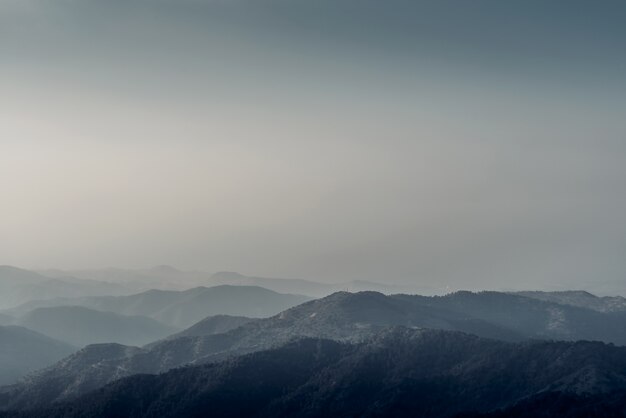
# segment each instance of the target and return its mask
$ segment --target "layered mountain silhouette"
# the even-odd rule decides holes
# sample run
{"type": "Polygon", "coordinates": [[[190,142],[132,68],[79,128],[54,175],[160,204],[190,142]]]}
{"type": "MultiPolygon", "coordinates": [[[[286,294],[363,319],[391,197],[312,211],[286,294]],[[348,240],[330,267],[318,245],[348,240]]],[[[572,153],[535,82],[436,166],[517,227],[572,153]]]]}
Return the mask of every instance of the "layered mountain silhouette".
{"type": "Polygon", "coordinates": [[[52,278],[33,272],[9,266],[0,266],[0,309],[9,309],[29,301],[41,299],[51,299],[57,297],[76,297],[96,295],[119,295],[133,293],[123,285],[91,280],[81,280],[67,276],[59,278],[52,278]]]}
{"type": "Polygon", "coordinates": [[[77,350],[75,347],[25,328],[17,326],[0,326],[0,385],[5,385],[14,383],[28,373],[41,368],[46,367],[56,362],[77,350]]]}
{"type": "Polygon", "coordinates": [[[162,265],[147,269],[133,270],[112,268],[95,270],[73,270],[69,271],[55,270],[45,270],[40,273],[47,276],[59,278],[70,276],[86,280],[95,280],[123,284],[128,287],[144,290],[154,289],[171,290],[182,290],[199,286],[211,287],[223,285],[242,286],[258,286],[281,293],[296,294],[302,294],[311,297],[324,297],[338,291],[377,291],[388,294],[397,293],[423,293],[430,294],[437,293],[443,290],[416,286],[401,286],[361,280],[356,280],[339,283],[325,283],[316,281],[290,278],[274,278],[251,276],[244,275],[236,272],[220,272],[213,274],[200,271],[182,271],[171,266],[162,265]]]}
{"type": "Polygon", "coordinates": [[[183,291],[174,291],[152,290],[128,296],[107,296],[76,298],[59,298],[47,300],[32,301],[10,311],[12,315],[22,314],[34,309],[45,307],[72,306],[80,306],[101,311],[108,311],[126,315],[136,315],[148,317],[174,327],[185,328],[211,315],[226,315],[256,317],[267,317],[311,299],[303,295],[282,294],[262,288],[253,286],[217,286],[212,288],[198,287],[183,291]]]}
{"type": "Polygon", "coordinates": [[[91,344],[102,343],[117,343],[133,345],[143,345],[171,334],[177,331],[176,327],[168,326],[150,318],[139,316],[127,316],[109,312],[104,312],[77,306],[60,306],[62,307],[39,308],[29,312],[15,320],[18,324],[51,337],[79,347],[91,344]]]}
{"type": "Polygon", "coordinates": [[[135,290],[132,294],[152,289],[173,290],[182,290],[205,285],[209,285],[207,280],[211,275],[205,272],[187,271],[182,271],[174,267],[166,265],[161,265],[145,269],[131,269],[111,268],[95,269],[73,270],[66,271],[62,270],[43,270],[38,273],[51,277],[60,278],[69,276],[84,280],[93,281],[101,281],[124,285],[135,290]]]}
{"type": "Polygon", "coordinates": [[[252,321],[224,333],[181,337],[161,341],[142,348],[105,344],[87,347],[52,367],[33,375],[19,385],[3,390],[12,407],[18,408],[47,405],[53,402],[71,399],[126,376],[144,373],[161,373],[180,366],[201,364],[219,361],[235,356],[268,349],[288,342],[295,338],[310,337],[349,342],[360,342],[389,326],[402,326],[410,328],[426,328],[465,332],[488,338],[514,342],[530,339],[598,340],[622,345],[626,343],[626,330],[623,326],[624,316],[619,313],[605,313],[578,307],[558,304],[521,296],[494,292],[471,293],[461,292],[442,297],[431,297],[400,295],[387,296],[374,292],[349,293],[339,292],[327,297],[302,304],[269,318],[252,321]]]}
{"type": "Polygon", "coordinates": [[[387,294],[398,293],[416,293],[418,290],[422,292],[426,290],[430,293],[434,290],[415,287],[392,285],[360,280],[356,280],[339,283],[323,283],[314,281],[298,279],[272,278],[249,276],[234,272],[219,272],[212,275],[208,281],[214,285],[258,286],[276,291],[282,293],[291,293],[302,294],[318,298],[327,296],[333,293],[340,291],[358,292],[365,291],[375,291],[387,294]]]}
{"type": "MultiPolygon", "coordinates": [[[[19,417],[102,417],[123,416],[146,417],[222,417],[245,416],[263,417],[386,416],[414,416],[445,417],[497,413],[525,402],[536,402],[547,397],[570,397],[578,408],[588,407],[595,399],[626,390],[626,348],[595,342],[538,342],[506,343],[451,331],[410,329],[403,327],[393,327],[376,333],[359,343],[350,344],[329,340],[308,338],[290,342],[282,346],[208,365],[177,369],[161,375],[140,375],[122,379],[72,401],[22,413],[19,417]]],[[[619,413],[619,407],[606,404],[607,412],[619,413]]],[[[538,416],[562,416],[555,412],[538,416]]]]}

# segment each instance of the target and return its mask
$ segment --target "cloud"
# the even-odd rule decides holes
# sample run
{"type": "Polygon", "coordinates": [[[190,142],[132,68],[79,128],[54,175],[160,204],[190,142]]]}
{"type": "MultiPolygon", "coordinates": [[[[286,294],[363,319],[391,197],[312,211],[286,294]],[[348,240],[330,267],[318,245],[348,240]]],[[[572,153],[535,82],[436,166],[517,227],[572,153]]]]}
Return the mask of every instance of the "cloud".
{"type": "Polygon", "coordinates": [[[359,278],[475,288],[588,284],[600,276],[608,280],[623,276],[625,198],[621,190],[625,175],[622,112],[624,101],[623,8],[615,2],[602,4],[526,2],[516,5],[487,1],[472,2],[354,1],[133,1],[4,2],[0,9],[3,100],[0,106],[0,185],[3,200],[0,226],[2,263],[43,267],[129,266],[167,264],[214,270],[240,270],[250,274],[333,279],[359,278]]]}

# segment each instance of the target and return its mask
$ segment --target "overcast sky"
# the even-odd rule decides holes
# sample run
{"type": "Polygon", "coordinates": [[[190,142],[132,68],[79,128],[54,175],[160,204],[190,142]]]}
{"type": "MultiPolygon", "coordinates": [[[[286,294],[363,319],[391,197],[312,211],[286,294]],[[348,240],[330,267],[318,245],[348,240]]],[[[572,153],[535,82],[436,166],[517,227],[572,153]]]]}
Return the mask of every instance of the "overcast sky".
{"type": "Polygon", "coordinates": [[[184,269],[232,270],[251,275],[306,278],[333,281],[355,279],[467,288],[582,286],[595,282],[626,282],[626,3],[622,1],[214,0],[4,0],[0,2],[0,263],[35,268],[141,267],[168,263],[184,269]]]}

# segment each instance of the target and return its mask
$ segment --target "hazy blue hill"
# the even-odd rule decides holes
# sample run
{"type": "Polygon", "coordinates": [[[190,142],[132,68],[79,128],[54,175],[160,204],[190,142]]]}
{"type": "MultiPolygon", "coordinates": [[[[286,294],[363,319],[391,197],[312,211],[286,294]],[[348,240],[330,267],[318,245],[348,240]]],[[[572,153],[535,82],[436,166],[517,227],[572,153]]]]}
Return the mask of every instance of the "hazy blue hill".
{"type": "Polygon", "coordinates": [[[188,327],[209,316],[218,315],[225,315],[255,317],[267,317],[311,299],[305,296],[279,293],[255,286],[226,286],[207,287],[199,287],[183,291],[174,291],[152,290],[129,296],[110,296],[75,298],[63,298],[32,302],[11,311],[12,314],[23,313],[36,308],[45,307],[74,305],[102,311],[108,311],[126,315],[137,315],[150,317],[166,324],[180,328],[188,327]]]}
{"type": "Polygon", "coordinates": [[[68,278],[63,280],[59,279],[49,279],[38,283],[25,285],[15,288],[13,292],[13,298],[20,303],[27,301],[50,299],[58,297],[76,297],[106,295],[117,295],[130,293],[122,286],[113,284],[84,281],[68,278]]]}
{"type": "Polygon", "coordinates": [[[0,266],[0,309],[6,309],[13,308],[32,300],[51,299],[59,297],[75,297],[112,294],[112,295],[129,294],[128,289],[123,285],[104,282],[77,279],[72,277],[52,278],[30,271],[9,266],[0,266]]]}
{"type": "MultiPolygon", "coordinates": [[[[303,339],[275,348],[213,364],[179,369],[160,375],[140,375],[122,379],[69,403],[21,415],[33,417],[100,417],[123,416],[146,417],[215,417],[252,416],[256,417],[391,416],[451,417],[466,411],[486,412],[508,407],[546,392],[564,394],[582,399],[626,390],[626,348],[590,342],[555,342],[505,343],[450,331],[416,330],[395,327],[376,334],[360,343],[350,344],[320,339],[303,339]]],[[[559,411],[550,415],[540,416],[557,417],[559,411]]]]}
{"type": "Polygon", "coordinates": [[[130,293],[137,293],[155,288],[166,290],[181,290],[202,285],[211,275],[203,272],[190,272],[182,271],[170,266],[162,265],[146,269],[131,269],[111,268],[62,271],[64,270],[47,270],[41,271],[44,275],[61,278],[67,276],[75,277],[86,280],[94,280],[120,284],[136,290],[130,293]]]}
{"type": "Polygon", "coordinates": [[[0,385],[4,385],[13,383],[19,378],[32,371],[51,365],[77,349],[65,343],[46,336],[25,328],[17,326],[0,326],[0,385]]]}
{"type": "Polygon", "coordinates": [[[332,286],[317,282],[299,279],[282,279],[253,277],[247,276],[234,272],[219,272],[211,275],[211,282],[216,284],[225,285],[235,285],[258,286],[262,287],[283,293],[298,293],[308,295],[315,297],[325,296],[333,291],[332,286]]]}
{"type": "Polygon", "coordinates": [[[10,266],[0,266],[0,309],[16,306],[27,301],[23,294],[25,288],[45,282],[47,278],[38,274],[26,270],[20,269],[10,266]]]}
{"type": "Polygon", "coordinates": [[[305,296],[279,293],[256,286],[217,286],[210,288],[197,288],[181,293],[185,296],[176,303],[171,304],[153,315],[157,319],[181,326],[189,326],[210,315],[215,315],[219,314],[260,318],[270,316],[311,299],[305,296]]]}
{"type": "Polygon", "coordinates": [[[419,293],[430,294],[439,293],[442,289],[427,287],[394,285],[361,280],[355,280],[338,283],[326,283],[310,280],[287,278],[275,278],[248,276],[234,272],[220,272],[213,274],[200,271],[182,271],[170,266],[165,265],[146,269],[133,270],[114,268],[91,270],[72,270],[68,271],[54,270],[45,270],[40,272],[47,276],[59,278],[70,276],[82,279],[95,280],[119,284],[123,284],[127,287],[136,289],[135,293],[151,289],[172,290],[182,290],[202,286],[211,287],[223,285],[242,286],[258,286],[281,293],[306,295],[310,297],[324,297],[338,291],[377,291],[388,294],[395,293],[419,293]]]}
{"type": "Polygon", "coordinates": [[[20,325],[57,339],[64,341],[77,346],[84,346],[89,344],[114,342],[132,345],[141,345],[164,337],[176,331],[175,328],[162,324],[150,318],[138,316],[126,316],[110,312],[103,312],[81,307],[70,306],[66,307],[38,308],[17,319],[20,325]]]}

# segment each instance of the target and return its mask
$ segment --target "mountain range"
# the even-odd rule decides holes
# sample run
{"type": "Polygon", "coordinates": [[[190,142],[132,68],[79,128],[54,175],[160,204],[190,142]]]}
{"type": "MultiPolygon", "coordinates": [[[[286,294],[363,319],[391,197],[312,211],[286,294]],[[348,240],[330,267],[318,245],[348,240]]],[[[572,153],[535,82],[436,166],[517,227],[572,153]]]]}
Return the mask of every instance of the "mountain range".
{"type": "Polygon", "coordinates": [[[356,280],[338,283],[324,283],[313,281],[298,279],[270,278],[247,276],[234,272],[218,272],[211,276],[210,281],[213,285],[228,284],[242,286],[258,286],[273,290],[282,293],[293,293],[302,294],[317,298],[326,296],[339,291],[359,292],[364,291],[374,291],[387,294],[400,293],[423,293],[432,294],[438,290],[417,286],[405,286],[385,284],[362,280],[356,280]]]}
{"type": "MultiPolygon", "coordinates": [[[[177,369],[160,375],[137,375],[122,379],[71,401],[19,413],[6,412],[2,417],[103,417],[122,416],[145,417],[222,417],[245,416],[255,417],[394,416],[418,416],[439,417],[497,415],[525,404],[541,402],[550,397],[573,399],[574,413],[593,407],[594,400],[611,398],[621,392],[621,403],[603,403],[607,416],[622,416],[624,412],[623,392],[626,388],[626,349],[597,342],[536,342],[507,343],[451,331],[421,330],[393,327],[381,331],[360,342],[351,344],[322,339],[305,338],[274,348],[207,365],[177,369]]],[[[562,416],[558,412],[552,415],[543,414],[534,416],[562,416]]]]}
{"type": "Polygon", "coordinates": [[[208,316],[221,315],[256,317],[267,317],[311,299],[303,295],[282,294],[255,286],[224,286],[209,287],[198,287],[183,291],[151,290],[137,294],[125,296],[106,296],[71,298],[60,298],[41,300],[29,302],[6,312],[13,316],[18,316],[39,308],[66,306],[79,306],[95,310],[113,312],[124,315],[148,317],[167,325],[181,329],[188,327],[208,316]]]}
{"type": "Polygon", "coordinates": [[[86,281],[101,281],[123,285],[135,289],[133,293],[137,293],[151,289],[172,290],[184,290],[190,288],[210,285],[207,281],[210,277],[210,273],[195,271],[182,271],[171,266],[163,265],[142,269],[105,268],[99,269],[65,270],[51,269],[37,271],[38,273],[48,277],[57,278],[61,278],[69,276],[86,281]]]}
{"type": "Polygon", "coordinates": [[[435,329],[467,332],[481,337],[519,343],[528,339],[595,340],[622,345],[626,344],[626,332],[623,312],[604,312],[539,300],[519,295],[491,292],[460,292],[441,297],[398,295],[387,296],[376,292],[346,293],[340,292],[327,297],[303,303],[269,318],[251,321],[223,333],[214,334],[210,326],[206,335],[191,334],[160,341],[141,348],[107,344],[89,346],[47,369],[30,376],[18,385],[2,389],[10,403],[4,407],[19,408],[48,405],[54,402],[69,400],[121,378],[135,374],[155,374],[186,365],[197,365],[219,361],[235,356],[273,348],[297,338],[321,338],[347,342],[360,342],[390,326],[403,326],[412,329],[435,329]]]}
{"type": "Polygon", "coordinates": [[[219,272],[212,274],[200,271],[182,271],[171,266],[162,265],[147,269],[133,270],[112,268],[91,270],[43,270],[38,273],[51,277],[61,278],[70,276],[85,280],[94,281],[94,280],[122,284],[142,289],[181,290],[196,287],[212,287],[221,285],[244,286],[258,286],[281,293],[305,295],[311,297],[323,297],[338,291],[377,291],[388,294],[395,293],[422,293],[431,294],[443,292],[445,289],[434,289],[421,286],[404,286],[385,284],[361,280],[356,280],[337,283],[327,283],[309,280],[284,278],[272,278],[252,276],[248,276],[235,272],[219,272]]]}
{"type": "Polygon", "coordinates": [[[98,281],[90,281],[77,279],[69,276],[64,276],[53,278],[30,271],[8,266],[0,266],[0,309],[8,309],[32,300],[43,299],[49,299],[57,297],[75,297],[95,295],[119,295],[132,293],[132,290],[121,284],[98,281]]]}

